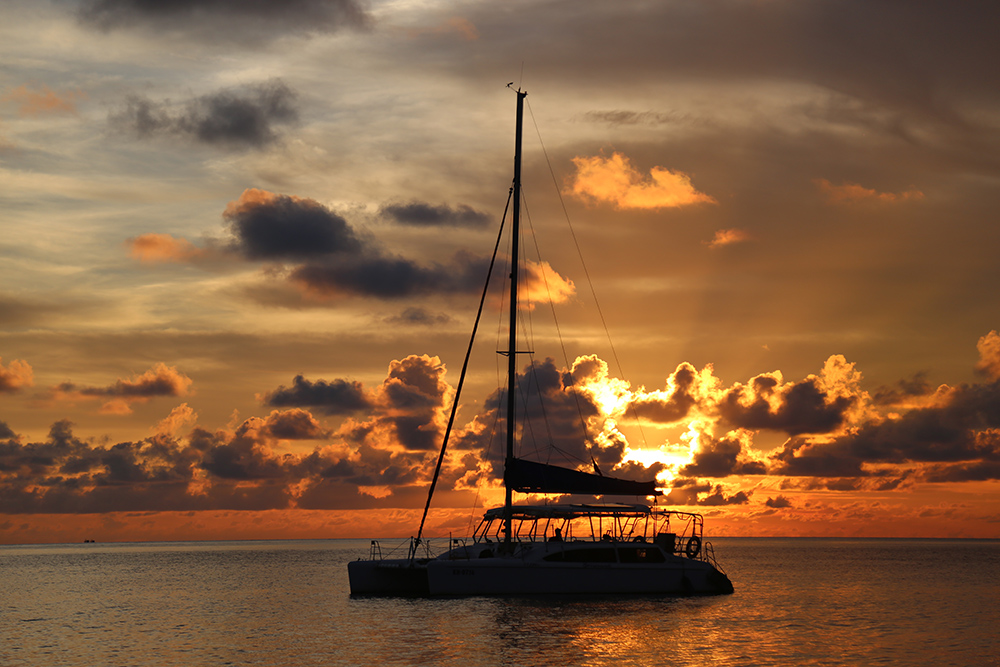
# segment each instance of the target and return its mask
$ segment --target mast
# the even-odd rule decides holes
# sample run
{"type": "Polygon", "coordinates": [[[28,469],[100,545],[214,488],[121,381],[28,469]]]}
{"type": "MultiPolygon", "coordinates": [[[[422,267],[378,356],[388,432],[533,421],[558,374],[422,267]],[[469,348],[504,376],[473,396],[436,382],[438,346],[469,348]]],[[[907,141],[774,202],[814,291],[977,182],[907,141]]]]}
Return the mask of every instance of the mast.
{"type": "Polygon", "coordinates": [[[504,542],[509,547],[512,541],[512,487],[506,481],[506,471],[510,469],[514,460],[516,379],[517,367],[516,354],[517,308],[519,261],[519,226],[521,191],[521,155],[523,112],[523,101],[527,94],[519,89],[516,91],[517,99],[513,187],[513,200],[511,242],[511,270],[508,357],[507,426],[505,470],[505,500],[503,516],[504,542]]]}

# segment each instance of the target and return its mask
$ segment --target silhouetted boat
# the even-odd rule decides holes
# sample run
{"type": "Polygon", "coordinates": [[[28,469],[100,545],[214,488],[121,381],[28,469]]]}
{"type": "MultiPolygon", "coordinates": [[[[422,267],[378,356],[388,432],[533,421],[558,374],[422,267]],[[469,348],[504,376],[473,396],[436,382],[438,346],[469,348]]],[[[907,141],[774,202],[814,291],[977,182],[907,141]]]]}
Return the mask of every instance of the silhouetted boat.
{"type": "MultiPolygon", "coordinates": [[[[470,539],[453,539],[446,552],[435,557],[422,539],[423,520],[405,558],[384,558],[379,541],[372,541],[369,557],[348,563],[351,594],[435,596],[567,594],[670,594],[697,595],[733,593],[733,585],[717,564],[711,544],[703,539],[703,516],[692,513],[668,510],[644,504],[589,504],[513,505],[511,492],[646,497],[660,495],[655,482],[619,479],[541,463],[515,457],[516,420],[515,407],[517,332],[521,146],[524,92],[517,90],[517,104],[511,242],[510,318],[507,355],[508,360],[506,452],[504,476],[505,505],[488,511],[470,539]]],[[[438,463],[439,471],[467,369],[467,355],[438,463]]],[[[428,497],[428,507],[437,478],[436,472],[428,497]]]]}

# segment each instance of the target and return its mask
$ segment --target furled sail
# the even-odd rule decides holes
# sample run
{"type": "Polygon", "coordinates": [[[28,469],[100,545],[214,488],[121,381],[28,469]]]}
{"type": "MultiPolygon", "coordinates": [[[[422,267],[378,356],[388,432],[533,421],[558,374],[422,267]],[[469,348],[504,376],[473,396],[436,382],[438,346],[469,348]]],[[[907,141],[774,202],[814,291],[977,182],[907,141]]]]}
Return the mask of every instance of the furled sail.
{"type": "Polygon", "coordinates": [[[522,493],[547,493],[645,496],[662,495],[656,488],[655,480],[646,482],[627,480],[597,475],[551,465],[516,458],[508,460],[505,471],[505,482],[508,487],[522,493]]]}

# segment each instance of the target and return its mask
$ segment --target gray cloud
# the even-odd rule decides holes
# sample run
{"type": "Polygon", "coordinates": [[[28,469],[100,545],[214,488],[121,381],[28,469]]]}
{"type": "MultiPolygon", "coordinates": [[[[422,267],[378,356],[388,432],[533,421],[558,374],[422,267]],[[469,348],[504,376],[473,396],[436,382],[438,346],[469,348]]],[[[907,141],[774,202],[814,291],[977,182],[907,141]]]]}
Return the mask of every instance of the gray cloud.
{"type": "Polygon", "coordinates": [[[275,390],[264,395],[263,402],[271,407],[316,407],[331,415],[348,414],[371,407],[360,383],[337,379],[330,382],[319,380],[314,382],[307,380],[301,375],[296,375],[291,387],[280,386],[275,390]]]}
{"type": "Polygon", "coordinates": [[[790,500],[784,496],[779,495],[773,498],[768,497],[764,504],[768,507],[777,509],[788,508],[792,507],[790,500]]]}
{"type": "Polygon", "coordinates": [[[285,0],[278,2],[267,0],[83,0],[77,15],[83,23],[103,30],[137,28],[188,36],[211,43],[257,43],[273,39],[283,34],[309,34],[334,32],[343,28],[362,28],[370,25],[371,20],[364,3],[358,0],[285,0]]]}
{"type": "Polygon", "coordinates": [[[722,417],[735,426],[752,429],[768,429],[785,431],[791,435],[810,433],[826,433],[836,430],[844,422],[846,411],[856,402],[854,397],[838,396],[831,399],[816,384],[814,380],[808,379],[796,383],[786,391],[782,392],[780,404],[775,410],[767,400],[774,392],[779,382],[773,375],[762,375],[753,378],[748,387],[738,386],[729,391],[719,403],[718,408],[722,417]]]}
{"type": "Polygon", "coordinates": [[[474,293],[482,289],[482,279],[486,276],[490,259],[460,252],[454,255],[450,264],[422,265],[408,258],[377,255],[363,256],[354,256],[309,263],[296,268],[291,275],[291,279],[320,294],[348,294],[389,299],[398,299],[417,295],[463,293],[474,293]]]}
{"type": "Polygon", "coordinates": [[[353,228],[340,216],[314,200],[267,193],[260,201],[245,201],[247,194],[235,205],[231,205],[224,214],[235,238],[235,248],[248,259],[288,259],[299,260],[339,253],[357,253],[365,247],[353,228]]]}
{"type": "Polygon", "coordinates": [[[773,455],[770,473],[799,476],[840,477],[858,477],[867,475],[862,466],[866,463],[902,464],[907,463],[929,463],[944,464],[932,469],[932,475],[943,477],[951,475],[956,477],[994,474],[996,468],[992,463],[1000,461],[1000,438],[995,430],[1000,427],[1000,382],[982,385],[963,385],[954,389],[943,405],[910,410],[898,418],[869,423],[828,443],[813,443],[803,438],[790,439],[773,455]]]}
{"type": "Polygon", "coordinates": [[[401,224],[422,227],[435,227],[439,226],[460,227],[482,227],[490,223],[493,217],[486,213],[478,211],[467,205],[460,205],[454,208],[444,205],[433,205],[415,201],[407,204],[392,204],[383,206],[381,210],[382,214],[401,224]]]}
{"type": "Polygon", "coordinates": [[[725,477],[731,475],[762,475],[767,474],[766,466],[758,461],[747,460],[743,448],[742,442],[736,438],[724,437],[702,445],[695,453],[691,464],[684,466],[680,471],[682,475],[693,477],[725,477]]]}
{"type": "Polygon", "coordinates": [[[187,101],[179,108],[168,101],[157,102],[135,95],[126,98],[124,106],[110,113],[109,120],[112,126],[143,139],[164,135],[185,137],[204,144],[241,148],[260,148],[276,142],[280,135],[279,128],[293,123],[298,119],[297,94],[281,81],[276,79],[264,83],[235,89],[222,90],[187,101]]]}

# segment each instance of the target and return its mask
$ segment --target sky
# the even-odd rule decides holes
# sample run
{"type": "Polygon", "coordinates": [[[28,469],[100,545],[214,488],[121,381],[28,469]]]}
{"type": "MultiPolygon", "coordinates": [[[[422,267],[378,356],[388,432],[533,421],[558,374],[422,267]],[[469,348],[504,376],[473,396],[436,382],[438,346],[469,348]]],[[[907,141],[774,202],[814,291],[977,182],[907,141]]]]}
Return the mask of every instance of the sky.
{"type": "MultiPolygon", "coordinates": [[[[521,436],[518,455],[632,479],[657,479],[664,493],[656,504],[705,515],[709,536],[1000,537],[1000,89],[996,4],[865,0],[458,1],[416,0],[6,0],[0,26],[0,543],[216,539],[399,537],[415,534],[445,429],[512,178],[515,89],[525,90],[522,302],[526,354],[518,355],[520,403],[533,418],[521,436]]],[[[485,509],[501,502],[505,324],[501,309],[508,241],[503,241],[425,535],[465,534],[485,509]]]]}

